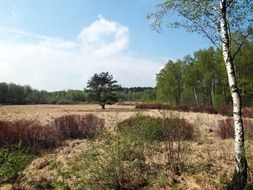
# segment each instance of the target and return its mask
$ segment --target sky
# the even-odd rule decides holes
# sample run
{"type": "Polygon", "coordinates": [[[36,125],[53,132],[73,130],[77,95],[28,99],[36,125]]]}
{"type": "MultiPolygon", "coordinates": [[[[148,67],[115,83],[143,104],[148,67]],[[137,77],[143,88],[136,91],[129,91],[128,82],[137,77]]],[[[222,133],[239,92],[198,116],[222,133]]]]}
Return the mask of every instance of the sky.
{"type": "Polygon", "coordinates": [[[29,85],[37,89],[51,91],[73,89],[81,89],[85,88],[88,80],[96,73],[105,72],[109,72],[119,84],[125,87],[141,86],[145,87],[149,86],[154,87],[156,83],[155,79],[156,75],[168,60],[177,60],[198,50],[210,46],[209,41],[196,34],[188,33],[183,30],[171,30],[164,27],[160,34],[151,30],[150,23],[146,17],[148,13],[154,12],[154,6],[162,0],[7,0],[0,0],[0,82],[11,82],[23,85],[29,85]]]}

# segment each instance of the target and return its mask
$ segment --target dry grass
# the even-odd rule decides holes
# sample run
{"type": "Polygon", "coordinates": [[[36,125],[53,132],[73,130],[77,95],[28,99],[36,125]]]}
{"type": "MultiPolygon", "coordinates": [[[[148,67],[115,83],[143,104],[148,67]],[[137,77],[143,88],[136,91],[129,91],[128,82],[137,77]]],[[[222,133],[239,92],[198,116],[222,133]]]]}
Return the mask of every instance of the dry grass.
{"type": "MultiPolygon", "coordinates": [[[[204,113],[198,113],[170,111],[148,110],[150,111],[141,111],[143,114],[158,117],[162,117],[165,115],[172,115],[184,119],[198,128],[200,140],[192,142],[187,142],[191,151],[187,158],[187,170],[182,172],[181,176],[172,176],[168,173],[161,171],[159,175],[152,185],[150,189],[170,189],[172,182],[174,182],[173,189],[201,189],[205,190],[218,189],[222,189],[226,179],[230,179],[233,173],[234,168],[233,149],[233,139],[221,139],[217,136],[216,132],[218,128],[218,121],[227,118],[221,115],[216,115],[204,113]]],[[[122,121],[132,116],[137,113],[133,105],[117,105],[107,106],[107,110],[101,110],[100,106],[96,105],[30,105],[28,106],[0,106],[0,120],[7,120],[14,121],[22,119],[30,120],[37,119],[43,124],[47,124],[53,121],[55,118],[70,114],[76,114],[81,115],[91,113],[105,120],[105,127],[111,131],[115,131],[118,122],[122,121]]],[[[52,164],[62,163],[61,168],[68,168],[66,162],[87,149],[90,145],[90,142],[86,140],[73,140],[66,141],[64,146],[58,148],[53,152],[46,154],[35,160],[24,172],[21,182],[25,187],[29,187],[29,184],[37,183],[42,184],[46,181],[54,180],[57,178],[55,169],[52,168],[52,164]]],[[[164,159],[165,153],[164,145],[160,145],[155,152],[152,152],[152,158],[148,149],[145,152],[146,158],[146,163],[151,165],[155,163],[163,168],[165,167],[164,159]]],[[[253,152],[252,141],[247,141],[248,146],[248,153],[253,152]]],[[[251,168],[252,164],[250,161],[249,165],[251,168]]],[[[99,141],[94,143],[100,143],[99,141]]]]}

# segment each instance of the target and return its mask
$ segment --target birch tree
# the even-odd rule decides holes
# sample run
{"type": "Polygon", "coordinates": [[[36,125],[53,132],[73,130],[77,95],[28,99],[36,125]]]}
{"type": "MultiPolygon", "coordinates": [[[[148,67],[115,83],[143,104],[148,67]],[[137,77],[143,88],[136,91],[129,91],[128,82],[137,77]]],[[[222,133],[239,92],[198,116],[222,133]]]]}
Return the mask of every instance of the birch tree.
{"type": "Polygon", "coordinates": [[[174,28],[183,28],[190,32],[196,32],[209,39],[214,46],[221,50],[226,68],[229,85],[233,103],[233,114],[235,134],[235,144],[234,148],[235,164],[235,169],[231,189],[244,189],[247,182],[247,162],[245,154],[244,141],[244,135],[241,108],[241,98],[236,79],[234,60],[236,56],[251,33],[252,35],[253,13],[253,0],[164,0],[162,3],[157,5],[157,11],[147,16],[151,21],[154,30],[160,30],[164,20],[168,20],[167,26],[174,28]],[[171,14],[177,14],[181,19],[173,20],[171,14]],[[241,35],[233,35],[238,33],[241,35]]]}

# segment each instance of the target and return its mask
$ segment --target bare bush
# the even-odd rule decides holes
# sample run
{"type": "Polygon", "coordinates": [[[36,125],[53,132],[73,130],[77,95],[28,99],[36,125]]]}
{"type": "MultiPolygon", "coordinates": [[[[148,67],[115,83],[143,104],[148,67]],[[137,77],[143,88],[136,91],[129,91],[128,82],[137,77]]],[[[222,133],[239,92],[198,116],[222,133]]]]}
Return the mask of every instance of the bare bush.
{"type": "Polygon", "coordinates": [[[208,106],[204,106],[203,109],[204,114],[205,113],[212,114],[217,114],[218,112],[214,107],[208,106]]]}
{"type": "Polygon", "coordinates": [[[20,143],[26,146],[28,146],[33,150],[39,150],[43,149],[56,147],[60,143],[59,139],[59,135],[57,134],[55,129],[48,126],[42,126],[38,121],[32,120],[18,120],[13,122],[5,121],[0,121],[0,145],[2,146],[6,146],[20,143]]]}
{"type": "Polygon", "coordinates": [[[165,110],[170,109],[170,106],[166,104],[156,103],[151,104],[153,103],[146,104],[148,103],[143,103],[141,104],[137,104],[135,108],[138,109],[152,109],[165,110]]]}
{"type": "Polygon", "coordinates": [[[87,138],[94,138],[99,136],[100,132],[104,125],[104,121],[91,114],[83,116],[77,115],[69,115],[60,117],[55,119],[51,125],[45,126],[36,120],[19,120],[11,122],[9,121],[0,121],[0,146],[7,146],[15,144],[21,144],[27,146],[32,150],[36,152],[45,149],[54,148],[61,144],[61,140],[62,141],[66,139],[87,138]]]}
{"type": "Polygon", "coordinates": [[[178,105],[174,107],[173,106],[172,110],[181,111],[185,112],[189,112],[190,110],[190,106],[188,105],[178,105]]]}
{"type": "Polygon", "coordinates": [[[57,118],[53,121],[53,125],[56,129],[57,133],[59,133],[63,139],[89,138],[93,138],[98,136],[101,130],[104,126],[104,121],[95,116],[91,114],[89,114],[84,116],[78,115],[68,115],[57,118]]]}
{"type": "Polygon", "coordinates": [[[219,106],[218,113],[219,114],[227,116],[232,116],[232,111],[233,109],[231,105],[224,105],[220,107],[219,106]]]}

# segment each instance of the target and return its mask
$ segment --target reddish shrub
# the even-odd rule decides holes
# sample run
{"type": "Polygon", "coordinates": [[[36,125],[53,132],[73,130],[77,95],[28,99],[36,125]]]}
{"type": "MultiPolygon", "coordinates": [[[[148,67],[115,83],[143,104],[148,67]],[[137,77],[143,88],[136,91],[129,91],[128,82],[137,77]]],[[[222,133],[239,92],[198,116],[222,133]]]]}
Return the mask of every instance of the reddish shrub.
{"type": "Polygon", "coordinates": [[[232,116],[233,114],[233,107],[230,105],[224,105],[220,107],[219,106],[218,113],[219,114],[227,116],[232,116]]]}
{"type": "Polygon", "coordinates": [[[252,108],[244,108],[243,107],[242,112],[243,117],[253,117],[253,112],[252,108]]]}
{"type": "Polygon", "coordinates": [[[4,121],[0,121],[0,145],[5,145],[18,143],[19,139],[19,132],[18,130],[20,129],[14,128],[14,127],[12,122],[4,121]]]}
{"type": "MultiPolygon", "coordinates": [[[[223,105],[225,106],[221,106],[218,110],[218,114],[219,114],[227,116],[233,116],[233,107],[230,105],[223,105]]],[[[253,117],[253,110],[250,108],[243,108],[242,111],[242,116],[245,117],[253,117]]]]}
{"type": "Polygon", "coordinates": [[[61,143],[60,138],[60,136],[57,132],[55,128],[48,126],[44,126],[39,123],[40,122],[35,122],[30,125],[23,128],[23,132],[21,134],[21,138],[23,143],[31,148],[35,151],[38,150],[48,149],[57,147],[61,143]]]}
{"type": "Polygon", "coordinates": [[[203,112],[203,108],[201,107],[191,107],[191,110],[189,111],[194,112],[203,112]]]}
{"type": "MultiPolygon", "coordinates": [[[[219,121],[218,126],[218,131],[217,131],[219,136],[223,139],[230,138],[234,138],[234,129],[233,118],[227,118],[224,120],[219,121]]],[[[246,136],[250,138],[253,138],[253,120],[243,119],[244,131],[246,136]]]]}
{"type": "Polygon", "coordinates": [[[53,148],[60,145],[61,141],[70,138],[90,138],[98,136],[100,131],[104,124],[102,120],[91,114],[89,114],[84,116],[74,115],[60,117],[55,119],[52,126],[43,126],[40,122],[33,120],[18,120],[13,122],[7,121],[0,121],[0,146],[6,146],[20,143],[31,148],[34,152],[38,152],[44,149],[53,148]]]}
{"type": "Polygon", "coordinates": [[[98,136],[101,129],[103,128],[104,124],[103,120],[102,120],[95,116],[91,114],[89,114],[84,116],[78,115],[68,115],[57,118],[53,121],[53,125],[56,129],[57,133],[59,133],[63,139],[87,138],[92,138],[98,136]]]}
{"type": "Polygon", "coordinates": [[[189,112],[190,110],[190,106],[188,105],[178,105],[174,107],[171,109],[178,111],[189,112]]]}
{"type": "Polygon", "coordinates": [[[142,103],[144,104],[137,104],[135,108],[138,109],[159,109],[157,110],[165,109],[169,109],[169,105],[156,103],[157,104],[146,104],[142,103]]]}
{"type": "Polygon", "coordinates": [[[171,136],[169,137],[176,140],[184,138],[182,139],[192,140],[194,136],[194,130],[193,126],[184,119],[180,118],[167,118],[164,120],[161,119],[160,121],[163,122],[164,127],[163,133],[167,136],[171,136]]]}
{"type": "Polygon", "coordinates": [[[205,113],[212,114],[217,114],[218,113],[216,109],[210,106],[205,106],[203,109],[204,114],[205,113]]]}
{"type": "Polygon", "coordinates": [[[233,119],[231,118],[227,118],[224,120],[220,120],[218,123],[218,128],[217,132],[218,136],[222,138],[222,139],[233,138],[234,138],[234,134],[233,119]]]}
{"type": "Polygon", "coordinates": [[[43,149],[56,147],[59,143],[59,139],[57,134],[54,128],[51,128],[47,126],[43,126],[38,122],[34,120],[18,120],[13,122],[5,121],[0,121],[0,145],[10,145],[14,144],[21,143],[24,145],[28,146],[33,150],[37,151],[43,149]]]}

